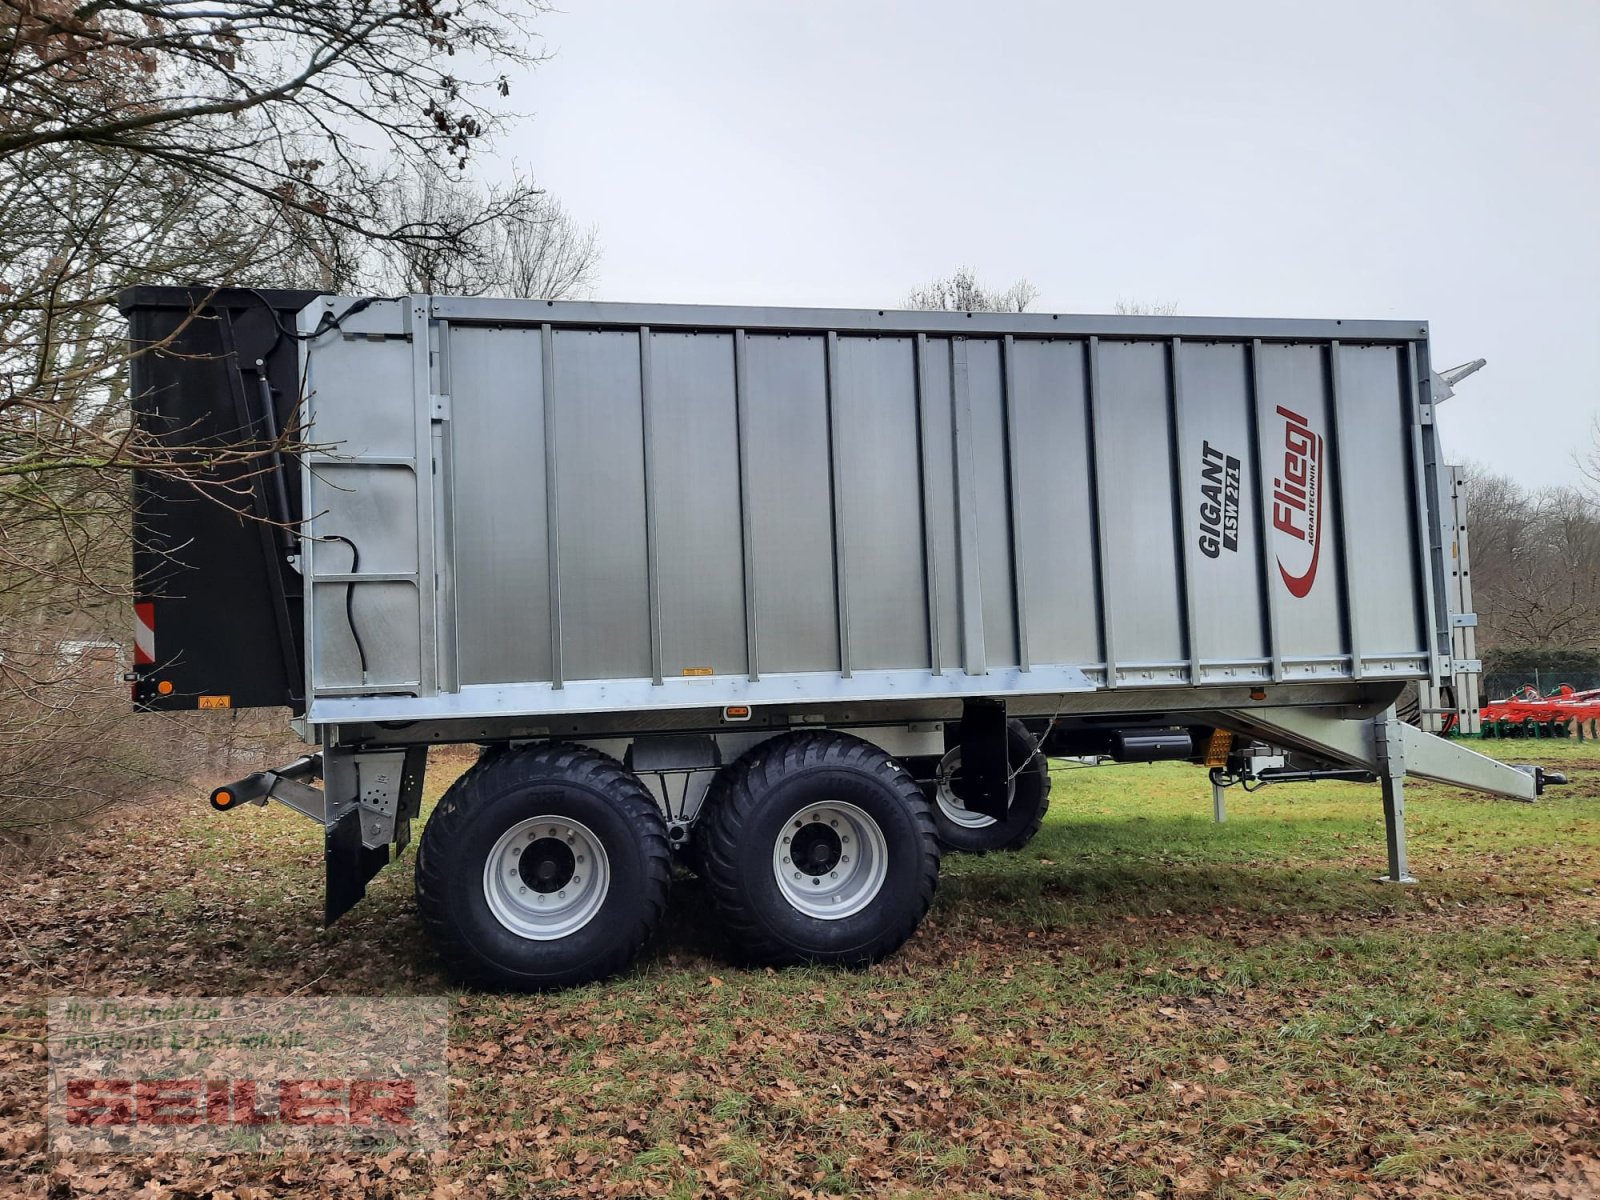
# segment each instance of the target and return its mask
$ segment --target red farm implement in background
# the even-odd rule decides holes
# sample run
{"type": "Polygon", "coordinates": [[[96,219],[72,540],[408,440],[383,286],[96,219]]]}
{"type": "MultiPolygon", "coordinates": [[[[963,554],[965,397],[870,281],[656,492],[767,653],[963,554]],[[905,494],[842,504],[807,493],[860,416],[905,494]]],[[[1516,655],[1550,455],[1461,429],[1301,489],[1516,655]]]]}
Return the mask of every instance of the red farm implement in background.
{"type": "Polygon", "coordinates": [[[1600,689],[1577,691],[1564,684],[1549,696],[1543,695],[1531,685],[1526,685],[1506,699],[1488,702],[1482,706],[1480,713],[1482,737],[1568,737],[1575,731],[1580,739],[1584,736],[1586,724],[1591,737],[1596,734],[1596,721],[1600,719],[1600,689]]]}

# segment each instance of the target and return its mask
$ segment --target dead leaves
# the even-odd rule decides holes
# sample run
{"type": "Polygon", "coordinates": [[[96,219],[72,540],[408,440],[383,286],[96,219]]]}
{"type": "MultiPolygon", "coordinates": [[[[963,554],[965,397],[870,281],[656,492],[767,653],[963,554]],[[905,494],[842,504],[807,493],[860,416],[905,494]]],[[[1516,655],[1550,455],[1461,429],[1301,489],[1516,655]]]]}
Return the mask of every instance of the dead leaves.
{"type": "MultiPolygon", "coordinates": [[[[638,977],[558,997],[460,995],[452,1005],[450,1153],[436,1158],[54,1160],[45,1152],[39,998],[63,985],[110,992],[269,990],[433,991],[442,985],[418,939],[403,878],[382,875],[348,927],[316,929],[318,849],[291,819],[254,826],[244,857],[221,854],[203,815],[194,825],[156,823],[102,840],[96,856],[68,855],[10,879],[4,911],[23,940],[0,939],[0,967],[20,993],[0,1024],[0,1194],[200,1200],[263,1200],[290,1195],[448,1200],[669,1195],[821,1197],[900,1193],[1158,1198],[1275,1195],[1299,1186],[1307,1197],[1499,1195],[1565,1200],[1600,1194],[1600,1122],[1591,1103],[1599,1073],[1581,1060],[1600,1014],[1600,973],[1591,956],[1506,967],[1494,953],[1446,972],[1440,959],[1500,938],[1519,944],[1552,928],[1593,929],[1600,911],[1592,895],[1539,903],[1503,898],[1504,879],[1471,906],[1252,911],[1226,904],[1196,911],[1107,912],[1099,919],[1048,927],[973,898],[939,911],[902,955],[865,973],[737,971],[674,942],[638,977]],[[1385,937],[1435,973],[1414,1014],[1396,1016],[1389,1002],[1409,986],[1404,972],[1363,979],[1358,940],[1385,937]],[[1493,1034],[1452,1036],[1448,1023],[1484,995],[1496,1003],[1493,1034]],[[1508,1144],[1522,1147],[1516,1164],[1485,1157],[1508,1144]]],[[[985,858],[982,870],[1005,873],[1009,860],[985,858]]],[[[1593,879],[1600,853],[1586,853],[1584,878],[1593,879]]],[[[693,921],[692,892],[673,918],[693,921]]]]}

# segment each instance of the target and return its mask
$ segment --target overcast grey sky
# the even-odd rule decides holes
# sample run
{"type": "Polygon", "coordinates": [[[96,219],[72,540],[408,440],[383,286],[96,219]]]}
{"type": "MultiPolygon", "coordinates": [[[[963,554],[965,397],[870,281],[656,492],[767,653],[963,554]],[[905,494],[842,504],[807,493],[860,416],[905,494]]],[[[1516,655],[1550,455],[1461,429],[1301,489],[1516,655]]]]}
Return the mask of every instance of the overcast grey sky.
{"type": "Polygon", "coordinates": [[[1177,302],[1185,314],[1422,318],[1432,323],[1436,367],[1485,356],[1490,362],[1440,413],[1451,458],[1476,460],[1528,482],[1572,480],[1600,400],[1600,1],[1285,3],[812,2],[570,0],[542,23],[556,58],[520,84],[513,102],[535,115],[505,149],[603,239],[598,299],[885,307],[916,285],[965,263],[998,286],[1024,275],[1040,289],[1039,311],[1108,312],[1118,299],[1177,302]]]}

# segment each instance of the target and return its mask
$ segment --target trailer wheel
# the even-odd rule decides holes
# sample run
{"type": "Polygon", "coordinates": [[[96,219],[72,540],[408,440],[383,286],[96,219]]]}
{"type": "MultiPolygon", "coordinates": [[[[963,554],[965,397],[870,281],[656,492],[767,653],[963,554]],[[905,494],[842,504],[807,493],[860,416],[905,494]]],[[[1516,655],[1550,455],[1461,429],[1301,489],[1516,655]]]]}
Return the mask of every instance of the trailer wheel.
{"type": "Polygon", "coordinates": [[[931,903],[937,881],[939,850],[927,801],[911,776],[887,754],[862,740],[835,732],[798,732],[767,740],[721,771],[713,782],[699,831],[702,875],[732,939],[752,961],[774,964],[806,963],[865,965],[896,950],[912,935],[931,903]]]}
{"type": "Polygon", "coordinates": [[[524,990],[566,987],[605,978],[627,967],[659,920],[666,902],[671,860],[664,823],[653,797],[637,778],[612,759],[596,751],[566,744],[505,751],[485,758],[451,787],[424,828],[416,864],[416,893],[421,918],[451,974],[467,983],[524,990]]]}
{"type": "Polygon", "coordinates": [[[1014,775],[1009,786],[1009,804],[1006,816],[1000,820],[968,809],[961,796],[960,769],[961,751],[958,745],[947,752],[938,765],[934,779],[927,784],[938,839],[947,850],[977,853],[1020,850],[1038,833],[1048,809],[1051,782],[1046,758],[1036,749],[1036,741],[1020,720],[1012,719],[1007,724],[1008,760],[1014,775]]]}

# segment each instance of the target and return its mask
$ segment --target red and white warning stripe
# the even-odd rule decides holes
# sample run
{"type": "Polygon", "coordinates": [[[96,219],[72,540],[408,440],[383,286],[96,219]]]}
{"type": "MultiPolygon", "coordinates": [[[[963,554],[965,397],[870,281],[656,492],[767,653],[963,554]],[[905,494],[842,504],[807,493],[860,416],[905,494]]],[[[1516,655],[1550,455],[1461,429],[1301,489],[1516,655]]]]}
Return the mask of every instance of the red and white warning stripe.
{"type": "Polygon", "coordinates": [[[154,606],[153,602],[135,602],[134,657],[135,665],[153,665],[155,661],[155,649],[154,606]]]}

